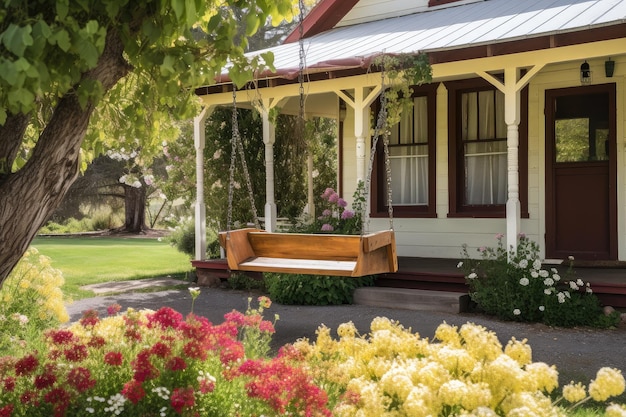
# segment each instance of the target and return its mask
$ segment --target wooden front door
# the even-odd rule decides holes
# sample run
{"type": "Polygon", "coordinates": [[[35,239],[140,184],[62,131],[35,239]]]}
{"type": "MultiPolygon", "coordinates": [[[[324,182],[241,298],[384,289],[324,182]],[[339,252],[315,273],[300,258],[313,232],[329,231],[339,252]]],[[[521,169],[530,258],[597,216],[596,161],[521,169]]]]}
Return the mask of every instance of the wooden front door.
{"type": "Polygon", "coordinates": [[[615,84],[597,85],[546,91],[546,257],[550,259],[565,259],[571,255],[576,259],[593,260],[617,260],[616,171],[615,108],[615,84]]]}

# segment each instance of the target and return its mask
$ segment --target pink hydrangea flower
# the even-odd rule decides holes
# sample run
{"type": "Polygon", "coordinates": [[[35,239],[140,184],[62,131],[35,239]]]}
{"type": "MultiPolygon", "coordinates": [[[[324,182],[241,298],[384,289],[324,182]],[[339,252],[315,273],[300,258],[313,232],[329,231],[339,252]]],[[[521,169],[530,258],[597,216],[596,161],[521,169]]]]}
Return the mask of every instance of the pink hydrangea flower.
{"type": "Polygon", "coordinates": [[[344,220],[353,218],[355,213],[350,210],[344,210],[341,215],[341,219],[345,219],[344,220]]]}
{"type": "Polygon", "coordinates": [[[322,225],[321,230],[324,231],[333,231],[334,229],[332,225],[326,223],[322,225]]]}

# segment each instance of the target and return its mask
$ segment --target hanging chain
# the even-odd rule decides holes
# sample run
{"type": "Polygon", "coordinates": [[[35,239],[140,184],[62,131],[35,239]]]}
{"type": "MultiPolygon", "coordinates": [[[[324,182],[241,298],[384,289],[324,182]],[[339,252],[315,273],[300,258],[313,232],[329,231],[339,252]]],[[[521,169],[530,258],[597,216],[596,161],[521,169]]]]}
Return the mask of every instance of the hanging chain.
{"type": "MultiPolygon", "coordinates": [[[[385,68],[383,61],[381,69],[381,87],[380,100],[381,104],[373,137],[368,170],[366,178],[365,188],[366,198],[366,210],[370,207],[371,199],[370,194],[371,180],[374,162],[379,138],[382,136],[383,142],[384,157],[386,176],[388,215],[389,219],[389,228],[393,231],[393,215],[391,177],[391,170],[389,154],[387,128],[386,130],[387,110],[387,97],[385,93],[385,68]]],[[[364,216],[362,222],[361,235],[369,228],[369,216],[364,216]]]]}
{"type": "Polygon", "coordinates": [[[232,136],[231,157],[229,192],[227,230],[230,230],[232,225],[232,205],[234,193],[234,167],[236,159],[236,154],[238,150],[242,164],[244,176],[248,192],[253,216],[253,220],[256,228],[260,230],[260,225],[250,177],[246,161],[238,124],[238,116],[236,101],[236,91],[233,87],[233,103],[232,120],[231,118],[233,137],[232,136]]]}

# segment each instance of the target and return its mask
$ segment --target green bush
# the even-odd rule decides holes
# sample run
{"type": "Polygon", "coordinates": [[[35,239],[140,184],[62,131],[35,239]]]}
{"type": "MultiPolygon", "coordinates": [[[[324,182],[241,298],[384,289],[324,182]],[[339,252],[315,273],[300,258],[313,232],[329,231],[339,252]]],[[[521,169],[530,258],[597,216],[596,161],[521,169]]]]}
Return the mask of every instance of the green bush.
{"type": "Polygon", "coordinates": [[[496,247],[483,247],[478,249],[480,259],[471,258],[465,244],[462,251],[463,261],[458,265],[464,271],[472,299],[482,311],[505,320],[537,322],[542,322],[549,325],[566,327],[579,326],[610,327],[619,323],[619,313],[604,316],[599,299],[593,294],[589,284],[573,277],[572,261],[562,277],[560,271],[555,268],[543,269],[538,255],[539,251],[538,245],[521,234],[516,251],[505,249],[502,239],[504,235],[498,234],[496,238],[498,242],[496,247]]]}
{"type": "Polygon", "coordinates": [[[260,279],[256,279],[249,276],[244,273],[232,273],[228,279],[228,283],[232,289],[249,291],[250,290],[257,290],[266,291],[264,280],[260,279]]]}
{"type": "Polygon", "coordinates": [[[270,298],[279,303],[289,305],[331,305],[348,304],[352,303],[354,289],[363,286],[370,286],[374,284],[375,276],[370,276],[358,278],[347,277],[325,276],[298,274],[266,273],[264,275],[266,288],[269,294],[270,298]]]}
{"type": "MultiPolygon", "coordinates": [[[[195,253],[195,223],[191,220],[187,220],[182,222],[172,230],[168,237],[169,243],[181,252],[193,256],[195,253]]],[[[207,233],[207,246],[206,259],[214,259],[220,257],[220,246],[216,235],[207,233]]]]}

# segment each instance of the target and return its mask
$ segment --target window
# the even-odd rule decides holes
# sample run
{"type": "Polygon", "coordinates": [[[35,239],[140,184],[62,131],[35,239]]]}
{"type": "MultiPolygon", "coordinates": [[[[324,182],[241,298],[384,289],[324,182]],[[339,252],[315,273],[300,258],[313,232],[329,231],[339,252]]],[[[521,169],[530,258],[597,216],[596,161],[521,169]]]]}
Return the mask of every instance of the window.
{"type": "MultiPolygon", "coordinates": [[[[507,128],[504,117],[504,94],[485,81],[479,80],[468,80],[449,84],[449,96],[450,174],[449,178],[450,200],[450,216],[490,217],[504,217],[507,198],[507,128]]],[[[519,127],[520,200],[522,204],[522,215],[527,217],[527,161],[526,116],[527,97],[524,92],[522,102],[522,121],[519,127]]]]}
{"type": "MultiPolygon", "coordinates": [[[[403,112],[400,122],[391,128],[389,138],[389,153],[391,177],[391,191],[394,216],[401,217],[431,217],[435,215],[435,173],[435,86],[414,88],[412,110],[403,112]]],[[[373,177],[377,179],[373,188],[376,197],[373,201],[375,205],[374,214],[386,217],[388,211],[387,202],[387,176],[384,162],[382,141],[379,141],[373,177]]]]}

